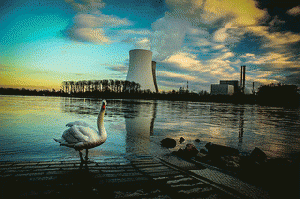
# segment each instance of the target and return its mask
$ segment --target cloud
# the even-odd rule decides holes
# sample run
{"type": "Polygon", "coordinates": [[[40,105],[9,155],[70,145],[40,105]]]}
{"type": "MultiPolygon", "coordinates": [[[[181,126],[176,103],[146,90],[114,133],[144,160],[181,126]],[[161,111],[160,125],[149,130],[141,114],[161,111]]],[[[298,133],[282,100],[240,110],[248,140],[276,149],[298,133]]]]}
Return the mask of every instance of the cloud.
{"type": "MultiPolygon", "coordinates": [[[[216,54],[216,57],[205,61],[200,61],[195,54],[184,52],[179,52],[169,57],[163,61],[158,63],[159,69],[165,71],[167,75],[168,77],[172,77],[172,81],[177,80],[180,82],[185,79],[192,82],[196,85],[198,81],[198,83],[218,82],[221,79],[239,79],[239,71],[235,71],[237,67],[232,67],[239,64],[239,59],[234,62],[229,61],[228,59],[234,57],[234,54],[231,52],[220,53],[216,54]],[[170,71],[175,71],[177,72],[167,73],[170,71]]],[[[206,89],[208,88],[206,84],[206,89]]],[[[167,80],[171,80],[170,78],[167,80]]]]}
{"type": "Polygon", "coordinates": [[[246,54],[241,56],[243,58],[255,58],[255,54],[247,53],[246,54]]]}
{"type": "Polygon", "coordinates": [[[105,30],[116,27],[121,26],[129,26],[131,23],[126,19],[122,19],[116,16],[109,15],[105,15],[100,13],[95,13],[93,14],[79,14],[74,17],[74,23],[73,27],[68,30],[67,33],[70,38],[77,41],[84,42],[88,42],[92,43],[97,44],[111,43],[113,41],[106,35],[105,30]]]}
{"type": "Polygon", "coordinates": [[[158,73],[157,76],[160,77],[176,80],[185,81],[195,81],[196,79],[196,77],[194,76],[183,74],[176,73],[174,72],[166,71],[162,71],[158,73]]]}
{"type": "Polygon", "coordinates": [[[164,59],[163,63],[167,63],[174,64],[178,66],[182,69],[184,69],[192,71],[196,70],[196,71],[200,69],[202,65],[200,61],[196,59],[196,55],[189,54],[185,52],[180,52],[178,53],[173,55],[169,57],[165,60],[164,59]]]}
{"type": "Polygon", "coordinates": [[[86,12],[93,11],[101,9],[105,7],[105,3],[101,0],[83,0],[79,1],[75,0],[64,0],[68,3],[76,10],[80,12],[86,12]]]}
{"type": "Polygon", "coordinates": [[[224,1],[216,0],[191,0],[187,1],[169,0],[165,0],[171,10],[170,14],[175,18],[184,18],[194,25],[199,25],[199,23],[209,24],[213,24],[223,20],[224,21],[230,22],[235,26],[243,26],[256,25],[261,20],[265,18],[267,14],[267,12],[258,8],[256,1],[252,0],[228,0],[224,1]]]}
{"type": "Polygon", "coordinates": [[[128,19],[124,18],[123,19],[113,15],[107,15],[100,13],[100,9],[104,8],[105,4],[101,1],[97,0],[85,0],[81,2],[83,3],[78,3],[73,0],[65,0],[69,3],[79,11],[80,11],[73,19],[73,26],[66,31],[68,37],[76,41],[83,42],[88,42],[96,44],[102,44],[109,43],[113,42],[106,33],[106,31],[112,29],[116,27],[123,27],[132,25],[128,19]]]}
{"type": "Polygon", "coordinates": [[[110,70],[119,72],[125,74],[127,74],[128,70],[128,66],[123,65],[119,64],[121,65],[112,65],[106,64],[107,68],[110,70]]]}
{"type": "Polygon", "coordinates": [[[127,37],[127,38],[121,41],[122,42],[131,44],[137,49],[141,49],[150,50],[151,46],[151,44],[150,40],[146,37],[137,37],[131,38],[133,37],[127,37]]]}
{"type": "Polygon", "coordinates": [[[269,30],[269,27],[265,26],[252,26],[245,28],[249,31],[257,35],[264,37],[266,41],[264,45],[264,47],[281,48],[286,45],[292,44],[293,43],[300,42],[300,36],[299,34],[295,34],[291,32],[275,32],[271,33],[267,30],[269,30]]]}
{"type": "Polygon", "coordinates": [[[75,28],[71,31],[70,36],[75,40],[85,42],[89,42],[97,44],[109,43],[110,41],[110,40],[105,34],[104,30],[100,28],[75,28]]]}
{"type": "Polygon", "coordinates": [[[120,33],[122,35],[139,35],[148,36],[152,33],[151,32],[150,30],[143,29],[137,30],[131,29],[127,29],[125,30],[120,30],[119,34],[120,33]]]}
{"type": "Polygon", "coordinates": [[[288,14],[292,16],[296,16],[300,15],[300,6],[297,6],[287,11],[287,15],[288,14]]]}
{"type": "Polygon", "coordinates": [[[126,19],[122,19],[116,16],[110,15],[105,15],[99,12],[95,12],[92,14],[79,14],[74,17],[74,21],[77,26],[82,27],[88,27],[92,28],[99,27],[108,27],[127,26],[132,24],[125,18],[126,19]]]}

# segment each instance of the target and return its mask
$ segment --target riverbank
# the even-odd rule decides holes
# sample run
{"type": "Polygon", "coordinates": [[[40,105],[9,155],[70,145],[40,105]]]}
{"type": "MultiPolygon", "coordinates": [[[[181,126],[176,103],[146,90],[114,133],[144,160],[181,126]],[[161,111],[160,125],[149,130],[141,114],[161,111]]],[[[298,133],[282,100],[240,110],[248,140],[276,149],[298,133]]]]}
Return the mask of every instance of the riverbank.
{"type": "Polygon", "coordinates": [[[262,96],[251,94],[246,95],[242,94],[228,95],[213,95],[205,94],[205,95],[194,93],[188,93],[190,92],[182,93],[173,92],[165,93],[137,92],[129,93],[131,92],[121,92],[119,93],[107,91],[99,91],[89,92],[68,93],[45,90],[41,91],[31,90],[24,90],[4,88],[0,88],[0,95],[10,95],[45,96],[70,97],[87,98],[94,98],[117,99],[143,99],[158,100],[181,101],[209,102],[225,103],[242,104],[258,104],[268,106],[278,106],[295,107],[299,107],[300,103],[300,96],[299,94],[292,97],[287,96],[283,97],[278,93],[279,97],[274,97],[262,96]]]}

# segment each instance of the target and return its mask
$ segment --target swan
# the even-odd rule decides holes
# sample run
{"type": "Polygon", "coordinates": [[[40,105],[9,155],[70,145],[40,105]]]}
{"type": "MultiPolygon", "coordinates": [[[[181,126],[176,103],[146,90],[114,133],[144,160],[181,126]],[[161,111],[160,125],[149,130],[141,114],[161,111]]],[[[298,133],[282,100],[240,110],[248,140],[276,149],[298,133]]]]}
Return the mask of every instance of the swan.
{"type": "Polygon", "coordinates": [[[66,146],[72,148],[73,148],[77,151],[79,151],[81,162],[88,162],[88,149],[96,147],[102,144],[106,141],[107,138],[107,134],[104,125],[104,118],[106,106],[106,102],[104,99],[101,104],[101,108],[99,113],[98,116],[97,123],[98,131],[92,126],[85,122],[81,121],[79,121],[71,122],[65,125],[69,128],[63,132],[62,136],[59,140],[54,138],[55,141],[60,143],[61,146],[66,146]],[[85,160],[83,159],[82,154],[82,150],[86,148],[86,153],[85,160]]]}

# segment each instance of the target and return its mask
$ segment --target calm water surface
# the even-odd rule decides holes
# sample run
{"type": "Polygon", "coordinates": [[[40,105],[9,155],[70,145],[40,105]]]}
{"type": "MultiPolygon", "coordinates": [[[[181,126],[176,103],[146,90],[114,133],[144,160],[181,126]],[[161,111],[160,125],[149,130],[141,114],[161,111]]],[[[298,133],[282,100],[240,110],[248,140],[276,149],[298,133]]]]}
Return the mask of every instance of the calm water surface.
{"type": "MultiPolygon", "coordinates": [[[[300,109],[288,109],[277,107],[268,107],[256,105],[239,105],[215,103],[158,101],[146,100],[107,100],[107,109],[105,119],[105,127],[108,134],[108,140],[99,147],[90,150],[90,157],[97,160],[110,159],[129,154],[142,154],[147,153],[151,154],[153,145],[158,143],[162,138],[169,137],[179,140],[181,136],[187,140],[183,143],[178,145],[174,150],[185,147],[186,143],[194,143],[198,149],[203,148],[206,143],[211,142],[237,148],[243,153],[249,153],[256,147],[260,148],[271,157],[289,157],[300,151],[300,138],[299,134],[300,124],[300,109]],[[194,139],[200,139],[201,143],[195,143],[194,139]]],[[[24,96],[0,96],[0,161],[40,161],[74,159],[79,159],[78,153],[73,149],[59,146],[53,139],[61,137],[62,133],[66,128],[65,124],[72,121],[82,120],[95,126],[100,106],[101,100],[95,99],[24,96]]]]}

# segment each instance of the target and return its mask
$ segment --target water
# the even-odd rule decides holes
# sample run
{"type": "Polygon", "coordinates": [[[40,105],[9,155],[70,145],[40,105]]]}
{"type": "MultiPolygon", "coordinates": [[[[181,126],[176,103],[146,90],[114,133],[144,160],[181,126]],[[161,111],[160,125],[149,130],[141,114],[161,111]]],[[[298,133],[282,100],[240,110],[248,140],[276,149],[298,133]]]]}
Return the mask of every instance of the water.
{"type": "MultiPolygon", "coordinates": [[[[107,100],[107,107],[105,119],[105,127],[108,134],[108,140],[99,147],[90,150],[90,157],[97,160],[112,159],[117,161],[117,157],[129,154],[151,154],[153,150],[153,145],[158,146],[159,141],[167,136],[179,140],[180,136],[186,139],[184,143],[178,145],[174,150],[185,147],[186,143],[194,143],[198,149],[204,148],[205,144],[209,142],[230,146],[238,149],[243,153],[250,153],[255,147],[259,147],[270,157],[288,157],[300,151],[300,138],[299,134],[300,120],[300,109],[288,109],[277,107],[268,107],[256,105],[239,105],[215,103],[158,101],[146,100],[107,100]],[[196,139],[201,139],[200,143],[193,142],[196,139]]],[[[41,161],[58,160],[79,159],[78,153],[73,149],[60,146],[52,138],[60,138],[63,131],[68,127],[64,125],[71,121],[82,120],[95,126],[100,106],[101,100],[93,99],[25,96],[0,96],[0,161],[41,161]]]]}

